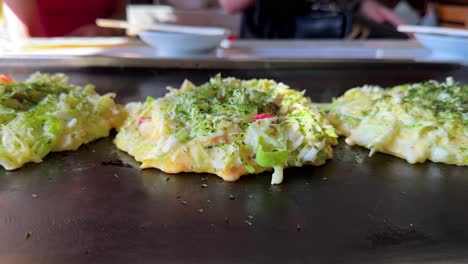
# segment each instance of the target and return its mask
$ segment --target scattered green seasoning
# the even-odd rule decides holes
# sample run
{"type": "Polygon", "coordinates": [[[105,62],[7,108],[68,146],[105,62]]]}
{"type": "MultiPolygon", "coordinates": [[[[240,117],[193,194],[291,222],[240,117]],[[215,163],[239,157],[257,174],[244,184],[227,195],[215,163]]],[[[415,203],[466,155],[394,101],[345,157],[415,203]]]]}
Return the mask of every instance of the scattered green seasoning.
{"type": "Polygon", "coordinates": [[[163,113],[176,122],[174,127],[178,130],[174,132],[176,137],[182,141],[187,141],[198,136],[204,136],[225,128],[230,125],[230,122],[235,122],[240,128],[245,129],[252,121],[252,117],[257,114],[266,112],[275,114],[279,107],[272,101],[271,94],[252,89],[241,87],[241,83],[234,82],[230,83],[224,82],[222,78],[218,75],[209,82],[183,93],[179,93],[172,98],[172,102],[161,109],[163,113]]]}
{"type": "Polygon", "coordinates": [[[454,121],[464,125],[464,126],[468,126],[468,85],[463,85],[454,81],[450,78],[445,82],[441,83],[433,81],[424,82],[412,85],[405,85],[400,87],[396,87],[389,91],[391,93],[402,91],[405,95],[400,99],[407,104],[418,104],[419,106],[432,112],[435,118],[440,122],[454,121]]]}

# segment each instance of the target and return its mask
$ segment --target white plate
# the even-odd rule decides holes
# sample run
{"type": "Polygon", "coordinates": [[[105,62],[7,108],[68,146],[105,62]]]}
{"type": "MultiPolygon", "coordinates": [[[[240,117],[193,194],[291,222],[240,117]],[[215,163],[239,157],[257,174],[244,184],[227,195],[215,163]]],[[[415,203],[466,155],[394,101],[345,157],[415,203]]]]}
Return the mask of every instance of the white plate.
{"type": "Polygon", "coordinates": [[[156,48],[159,54],[165,54],[170,55],[188,53],[205,53],[211,51],[219,46],[222,40],[226,38],[229,32],[227,30],[220,28],[201,28],[199,33],[195,33],[191,34],[167,32],[149,30],[141,31],[138,34],[143,41],[149,45],[156,48]]]}
{"type": "Polygon", "coordinates": [[[420,33],[429,34],[440,35],[455,36],[468,37],[468,30],[464,29],[455,28],[437,27],[426,26],[408,25],[401,25],[397,28],[399,32],[414,33],[420,33]]]}
{"type": "Polygon", "coordinates": [[[415,33],[415,38],[424,46],[432,51],[435,57],[460,59],[464,61],[468,61],[468,37],[456,36],[450,36],[430,34],[419,33],[415,33]]]}

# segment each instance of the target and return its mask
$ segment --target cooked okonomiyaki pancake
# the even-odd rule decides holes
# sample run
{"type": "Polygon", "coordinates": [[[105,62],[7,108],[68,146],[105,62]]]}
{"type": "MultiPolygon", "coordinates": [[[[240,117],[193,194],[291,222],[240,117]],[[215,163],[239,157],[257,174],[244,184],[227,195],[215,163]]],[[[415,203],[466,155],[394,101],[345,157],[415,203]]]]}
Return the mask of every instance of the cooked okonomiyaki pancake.
{"type": "Polygon", "coordinates": [[[15,82],[5,77],[0,84],[0,165],[9,170],[16,169],[28,162],[34,162],[39,163],[50,152],[70,150],[76,150],[80,145],[102,137],[108,136],[110,130],[120,124],[123,120],[119,108],[113,101],[114,94],[99,95],[94,90],[93,86],[89,85],[82,87],[69,84],[66,76],[62,74],[52,75],[38,73],[33,75],[25,82],[15,82]]]}
{"type": "Polygon", "coordinates": [[[320,165],[332,157],[332,145],[337,143],[337,136],[334,129],[324,117],[301,92],[291,89],[284,84],[269,80],[242,80],[217,76],[201,86],[197,86],[186,80],[180,89],[169,88],[169,93],[165,97],[157,99],[149,98],[143,103],[131,103],[126,106],[129,116],[114,140],[117,147],[129,153],[142,163],[141,168],[157,168],[169,173],[190,172],[205,172],[215,174],[227,181],[236,181],[241,175],[260,173],[264,171],[274,169],[272,184],[281,183],[283,176],[283,168],[291,166],[301,166],[306,164],[320,165]]]}
{"type": "Polygon", "coordinates": [[[377,151],[397,156],[406,160],[410,163],[423,162],[427,159],[436,162],[460,165],[468,165],[468,85],[462,85],[449,78],[443,83],[432,81],[422,83],[401,85],[386,90],[376,86],[366,86],[349,90],[330,105],[328,117],[337,130],[339,134],[344,135],[348,144],[356,144],[371,149],[370,155],[377,151]]]}

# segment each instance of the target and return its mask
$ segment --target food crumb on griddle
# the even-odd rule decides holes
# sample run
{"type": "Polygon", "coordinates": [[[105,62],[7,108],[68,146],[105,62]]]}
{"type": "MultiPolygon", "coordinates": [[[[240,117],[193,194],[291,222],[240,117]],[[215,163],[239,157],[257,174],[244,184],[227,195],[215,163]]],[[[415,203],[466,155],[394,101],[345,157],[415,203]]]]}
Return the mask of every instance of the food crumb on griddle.
{"type": "Polygon", "coordinates": [[[300,232],[302,228],[300,224],[297,224],[296,227],[297,232],[300,232]]]}
{"type": "Polygon", "coordinates": [[[208,185],[206,184],[202,184],[201,187],[204,188],[208,187],[208,185]]]}
{"type": "Polygon", "coordinates": [[[167,177],[166,180],[166,182],[170,180],[170,177],[167,177]]]}
{"type": "Polygon", "coordinates": [[[186,201],[181,201],[182,206],[183,205],[187,205],[189,203],[186,201]]]}
{"type": "Polygon", "coordinates": [[[250,221],[246,220],[244,222],[248,224],[250,226],[252,226],[252,223],[250,221]]]}
{"type": "Polygon", "coordinates": [[[114,160],[107,161],[103,161],[100,163],[104,166],[116,166],[120,167],[133,168],[133,166],[127,163],[125,163],[121,160],[120,159],[116,159],[114,160]]]}
{"type": "Polygon", "coordinates": [[[270,185],[269,192],[275,192],[273,191],[278,192],[282,192],[282,188],[280,186],[276,185],[272,185],[271,187],[270,185]]]}
{"type": "Polygon", "coordinates": [[[235,200],[235,196],[231,194],[230,196],[229,194],[229,199],[231,200],[235,200]]]}
{"type": "Polygon", "coordinates": [[[203,210],[205,209],[201,208],[197,210],[199,213],[203,213],[205,211],[203,210]]]}
{"type": "Polygon", "coordinates": [[[411,223],[409,227],[403,227],[397,226],[384,220],[384,226],[380,229],[368,235],[367,238],[372,243],[372,247],[378,247],[396,245],[412,242],[427,242],[433,240],[430,236],[419,231],[418,231],[411,223]]]}
{"type": "Polygon", "coordinates": [[[33,199],[34,198],[38,198],[39,196],[36,194],[32,194],[33,199]]]}
{"type": "Polygon", "coordinates": [[[28,239],[32,236],[32,232],[30,231],[25,233],[25,238],[28,239]]]}

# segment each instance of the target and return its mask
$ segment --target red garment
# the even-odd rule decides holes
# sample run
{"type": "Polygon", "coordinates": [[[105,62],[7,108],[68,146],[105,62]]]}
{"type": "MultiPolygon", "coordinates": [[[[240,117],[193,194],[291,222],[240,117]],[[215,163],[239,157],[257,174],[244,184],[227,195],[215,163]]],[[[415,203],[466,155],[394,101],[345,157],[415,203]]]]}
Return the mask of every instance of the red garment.
{"type": "MultiPolygon", "coordinates": [[[[46,37],[63,36],[84,25],[95,24],[95,20],[98,18],[105,18],[110,16],[113,12],[117,3],[117,0],[36,0],[38,4],[39,14],[45,29],[45,33],[46,37]]],[[[34,36],[34,32],[30,33],[34,36]]]]}

